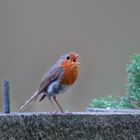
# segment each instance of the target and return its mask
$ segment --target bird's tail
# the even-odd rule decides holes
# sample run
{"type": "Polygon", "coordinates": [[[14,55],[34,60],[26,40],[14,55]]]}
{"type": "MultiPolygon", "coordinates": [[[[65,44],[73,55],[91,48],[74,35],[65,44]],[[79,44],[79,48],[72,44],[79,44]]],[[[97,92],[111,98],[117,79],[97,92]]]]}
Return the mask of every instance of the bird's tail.
{"type": "Polygon", "coordinates": [[[36,91],[31,98],[26,101],[21,107],[18,112],[20,112],[24,109],[25,109],[27,105],[31,103],[32,101],[37,99],[37,98],[40,93],[37,91],[36,91]]]}

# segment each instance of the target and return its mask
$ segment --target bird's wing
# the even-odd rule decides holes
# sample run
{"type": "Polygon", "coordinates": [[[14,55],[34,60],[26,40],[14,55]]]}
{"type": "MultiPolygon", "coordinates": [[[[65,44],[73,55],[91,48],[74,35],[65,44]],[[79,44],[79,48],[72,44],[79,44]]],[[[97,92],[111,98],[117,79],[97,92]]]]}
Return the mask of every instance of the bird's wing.
{"type": "Polygon", "coordinates": [[[50,70],[42,79],[42,81],[39,87],[38,92],[39,93],[40,93],[46,89],[48,88],[49,84],[58,79],[62,79],[61,78],[63,74],[63,68],[59,66],[54,65],[56,66],[52,67],[52,69],[50,69],[50,70]]]}
{"type": "Polygon", "coordinates": [[[34,95],[29,98],[31,99],[29,99],[23,104],[19,110],[20,113],[23,109],[25,109],[26,106],[31,103],[31,101],[35,100],[33,101],[35,101],[40,94],[41,93],[46,89],[48,88],[49,84],[58,79],[62,77],[63,73],[63,68],[59,66],[56,66],[55,64],[55,66],[51,68],[49,72],[44,76],[38,90],[33,94],[34,95]]]}

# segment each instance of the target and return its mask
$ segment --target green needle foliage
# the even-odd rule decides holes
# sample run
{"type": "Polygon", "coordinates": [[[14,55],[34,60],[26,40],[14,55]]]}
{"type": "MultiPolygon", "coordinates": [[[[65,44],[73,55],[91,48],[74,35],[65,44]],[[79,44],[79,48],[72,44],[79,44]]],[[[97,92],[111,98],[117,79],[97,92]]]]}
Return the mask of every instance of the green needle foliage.
{"type": "Polygon", "coordinates": [[[90,104],[91,107],[96,108],[104,108],[111,109],[115,109],[119,108],[118,104],[119,106],[119,97],[113,96],[106,96],[108,97],[103,97],[99,99],[93,99],[90,104]]]}
{"type": "Polygon", "coordinates": [[[91,107],[96,108],[103,108],[116,109],[120,108],[121,109],[127,108],[128,109],[136,109],[140,108],[140,54],[134,54],[131,58],[130,62],[132,62],[128,65],[126,70],[128,74],[127,83],[125,86],[126,90],[126,92],[125,96],[121,97],[111,96],[104,97],[97,99],[93,99],[90,104],[91,107]]]}

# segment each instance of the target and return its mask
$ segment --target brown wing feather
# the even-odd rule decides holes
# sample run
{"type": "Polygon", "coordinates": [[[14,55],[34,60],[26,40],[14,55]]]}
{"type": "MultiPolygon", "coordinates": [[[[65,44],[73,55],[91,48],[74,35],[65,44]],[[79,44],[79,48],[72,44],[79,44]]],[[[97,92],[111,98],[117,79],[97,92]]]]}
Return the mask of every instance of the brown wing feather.
{"type": "MultiPolygon", "coordinates": [[[[39,88],[38,91],[38,95],[47,89],[50,83],[51,83],[59,78],[63,77],[59,75],[62,75],[63,71],[63,68],[55,65],[43,78],[39,88]]],[[[37,97],[36,98],[37,100],[37,97]]]]}
{"type": "Polygon", "coordinates": [[[39,88],[33,95],[32,97],[23,104],[19,110],[20,113],[23,109],[25,109],[26,106],[32,102],[30,101],[36,100],[40,94],[41,93],[46,89],[48,88],[48,85],[59,78],[61,78],[60,74],[61,76],[63,74],[63,70],[62,67],[56,66],[55,64],[55,66],[50,69],[50,70],[43,78],[39,88]]]}

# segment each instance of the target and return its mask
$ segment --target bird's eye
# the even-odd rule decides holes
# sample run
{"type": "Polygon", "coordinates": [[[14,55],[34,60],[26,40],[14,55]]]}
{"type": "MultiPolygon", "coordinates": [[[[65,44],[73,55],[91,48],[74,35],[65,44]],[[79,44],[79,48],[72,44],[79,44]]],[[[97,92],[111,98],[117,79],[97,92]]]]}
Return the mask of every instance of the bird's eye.
{"type": "Polygon", "coordinates": [[[71,59],[70,58],[70,56],[67,56],[67,60],[71,59]]]}

